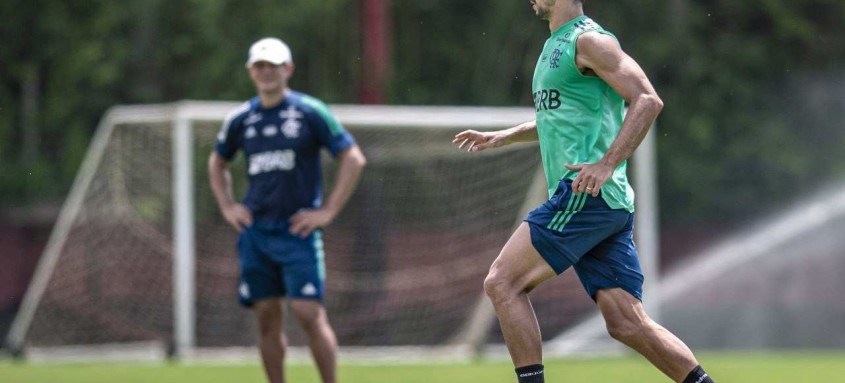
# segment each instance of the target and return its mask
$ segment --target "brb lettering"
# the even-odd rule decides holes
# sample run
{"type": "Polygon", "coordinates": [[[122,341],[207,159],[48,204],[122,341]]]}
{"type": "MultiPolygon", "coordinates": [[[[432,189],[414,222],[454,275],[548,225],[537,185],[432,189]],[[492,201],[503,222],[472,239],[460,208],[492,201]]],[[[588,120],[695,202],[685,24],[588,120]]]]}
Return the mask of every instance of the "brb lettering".
{"type": "Polygon", "coordinates": [[[543,89],[533,93],[533,98],[535,106],[535,109],[537,112],[545,110],[553,110],[557,109],[561,106],[560,95],[559,91],[555,89],[543,89]]]}

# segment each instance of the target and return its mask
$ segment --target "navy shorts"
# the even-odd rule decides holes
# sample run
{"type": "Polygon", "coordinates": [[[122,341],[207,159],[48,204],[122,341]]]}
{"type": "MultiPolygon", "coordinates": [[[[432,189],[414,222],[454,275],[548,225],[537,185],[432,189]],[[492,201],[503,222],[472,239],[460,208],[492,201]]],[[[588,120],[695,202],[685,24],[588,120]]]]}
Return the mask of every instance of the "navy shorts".
{"type": "Polygon", "coordinates": [[[244,230],[239,236],[238,243],[240,266],[240,282],[238,290],[240,303],[248,307],[258,300],[269,298],[286,296],[291,298],[319,300],[323,300],[325,274],[323,244],[320,231],[316,230],[308,237],[304,239],[290,234],[287,227],[271,228],[261,228],[253,226],[244,230]]]}
{"type": "Polygon", "coordinates": [[[546,202],[531,212],[525,220],[530,226],[532,244],[556,273],[561,274],[572,265],[590,298],[595,300],[597,291],[601,289],[614,288],[621,288],[642,301],[643,278],[633,237],[633,214],[623,209],[611,209],[600,195],[596,197],[586,193],[574,194],[571,185],[572,180],[561,180],[553,196],[546,202]]]}

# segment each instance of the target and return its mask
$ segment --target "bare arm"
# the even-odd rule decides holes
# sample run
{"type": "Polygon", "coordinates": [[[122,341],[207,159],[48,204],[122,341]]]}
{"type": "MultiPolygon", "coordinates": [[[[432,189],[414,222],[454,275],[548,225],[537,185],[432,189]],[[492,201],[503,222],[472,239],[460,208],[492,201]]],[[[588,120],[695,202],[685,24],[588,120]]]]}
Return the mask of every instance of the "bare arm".
{"type": "Polygon", "coordinates": [[[613,37],[595,32],[587,32],[580,36],[577,42],[576,62],[580,69],[592,71],[614,89],[629,105],[627,112],[618,135],[601,160],[594,164],[571,164],[566,167],[580,172],[573,183],[573,188],[576,193],[587,191],[597,197],[601,187],[612,174],[613,170],[630,157],[643,140],[652,124],[662,109],[663,104],[641,67],[629,56],[624,52],[613,37]]]}
{"type": "Polygon", "coordinates": [[[252,215],[246,207],[235,201],[232,190],[232,180],[227,161],[221,157],[216,151],[213,151],[208,160],[208,172],[210,185],[219,208],[224,217],[229,224],[239,232],[252,224],[252,215]]]}
{"type": "Polygon", "coordinates": [[[466,148],[468,152],[475,152],[490,148],[493,148],[507,145],[517,142],[531,142],[539,140],[536,128],[536,119],[510,128],[491,132],[481,132],[473,130],[466,130],[456,135],[452,142],[457,145],[460,150],[466,148]]]}
{"type": "Polygon", "coordinates": [[[335,178],[334,186],[326,202],[318,209],[299,211],[290,218],[290,233],[302,237],[307,237],[313,230],[326,226],[331,223],[340,212],[348,201],[357,186],[362,171],[366,164],[366,159],[358,146],[354,145],[337,155],[337,159],[339,166],[335,178]]]}

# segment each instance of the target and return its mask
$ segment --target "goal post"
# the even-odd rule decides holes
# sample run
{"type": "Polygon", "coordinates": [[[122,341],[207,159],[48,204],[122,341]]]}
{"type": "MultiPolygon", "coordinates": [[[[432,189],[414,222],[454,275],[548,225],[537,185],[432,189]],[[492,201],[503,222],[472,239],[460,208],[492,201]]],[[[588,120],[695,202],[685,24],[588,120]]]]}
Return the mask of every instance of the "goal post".
{"type": "MultiPolygon", "coordinates": [[[[110,109],[101,121],[5,342],[10,349],[24,355],[46,355],[43,350],[100,346],[121,351],[131,344],[160,349],[153,353],[135,352],[130,355],[164,355],[188,360],[206,350],[235,349],[255,345],[255,322],[236,302],[237,256],[234,243],[236,236],[221,218],[206,182],[205,163],[223,118],[240,103],[184,101],[170,104],[117,106],[110,109]]],[[[518,144],[470,155],[455,148],[450,142],[455,133],[465,129],[491,130],[509,127],[534,118],[533,108],[497,107],[331,105],[332,112],[355,137],[369,161],[357,191],[341,214],[326,231],[327,293],[326,306],[344,352],[386,356],[423,355],[432,350],[451,350],[449,356],[476,357],[499,327],[480,285],[490,263],[526,212],[544,200],[545,189],[537,144],[518,144]]],[[[242,158],[233,161],[236,195],[243,191],[246,181],[242,158]]],[[[327,189],[331,187],[335,163],[325,160],[327,189]]],[[[654,233],[642,235],[651,225],[638,223],[638,238],[656,238],[654,233]]],[[[303,336],[295,333],[290,337],[293,346],[304,346],[303,336]]],[[[633,161],[653,170],[654,164],[639,159],[642,147],[633,161]]],[[[653,197],[644,196],[636,182],[639,201],[653,197]]]]}

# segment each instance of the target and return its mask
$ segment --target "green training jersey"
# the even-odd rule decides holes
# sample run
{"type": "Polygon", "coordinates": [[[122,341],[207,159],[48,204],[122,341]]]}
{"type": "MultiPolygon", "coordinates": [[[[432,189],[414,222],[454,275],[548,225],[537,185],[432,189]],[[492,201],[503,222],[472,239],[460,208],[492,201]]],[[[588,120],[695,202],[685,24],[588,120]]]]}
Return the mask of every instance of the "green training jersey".
{"type": "MultiPolygon", "coordinates": [[[[554,31],[546,42],[535,69],[532,88],[542,160],[548,184],[549,197],[553,194],[560,180],[565,178],[574,180],[578,173],[565,168],[564,164],[596,163],[603,157],[619,133],[625,113],[624,101],[618,93],[599,77],[582,74],[575,63],[576,41],[581,34],[592,31],[614,36],[586,16],[579,16],[554,31]]],[[[634,193],[628,182],[626,172],[627,162],[623,161],[616,169],[601,189],[601,195],[611,208],[634,212],[634,193]]]]}

